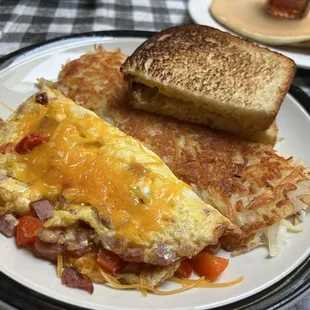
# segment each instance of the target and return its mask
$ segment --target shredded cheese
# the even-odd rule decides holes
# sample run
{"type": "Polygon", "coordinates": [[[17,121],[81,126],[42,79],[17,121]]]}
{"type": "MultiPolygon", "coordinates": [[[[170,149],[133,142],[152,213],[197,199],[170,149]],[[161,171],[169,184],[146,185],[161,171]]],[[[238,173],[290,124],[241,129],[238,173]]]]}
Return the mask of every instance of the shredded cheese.
{"type": "Polygon", "coordinates": [[[147,296],[147,289],[146,289],[142,286],[144,286],[144,279],[145,279],[144,275],[146,271],[145,268],[143,268],[144,267],[146,266],[143,266],[141,272],[140,273],[140,282],[141,286],[140,291],[143,296],[147,296]]]}
{"type": "Polygon", "coordinates": [[[7,109],[12,112],[13,112],[16,110],[12,108],[8,105],[2,101],[0,101],[1,106],[2,105],[7,109]]]}
{"type": "Polygon", "coordinates": [[[124,285],[120,283],[115,278],[110,275],[106,273],[100,268],[99,267],[100,272],[110,286],[116,289],[144,289],[152,292],[158,295],[170,295],[175,294],[191,289],[204,280],[204,278],[198,279],[200,280],[195,281],[195,283],[189,284],[181,288],[173,290],[167,291],[163,291],[148,285],[134,284],[128,285],[124,285]]]}
{"type": "Polygon", "coordinates": [[[164,291],[154,287],[146,284],[144,280],[148,271],[147,267],[146,269],[142,268],[140,275],[140,283],[134,284],[122,284],[115,278],[109,274],[104,271],[97,263],[95,258],[91,255],[86,255],[71,262],[79,269],[80,272],[85,274],[89,276],[92,281],[96,283],[106,283],[111,287],[117,289],[136,289],[140,291],[143,296],[146,296],[148,292],[151,292],[158,295],[170,295],[180,293],[187,290],[194,288],[221,288],[230,287],[235,285],[243,281],[243,276],[233,281],[221,283],[215,283],[205,279],[203,277],[199,279],[193,279],[179,278],[173,277],[167,280],[180,284],[183,287],[168,291],[164,291]]]}
{"type": "Polygon", "coordinates": [[[195,284],[195,287],[198,288],[219,288],[230,287],[242,282],[243,281],[243,277],[241,277],[233,281],[228,282],[218,283],[211,282],[208,280],[203,279],[205,278],[201,278],[197,280],[191,279],[171,277],[173,278],[168,279],[173,282],[178,283],[182,285],[186,285],[195,284]]]}
{"type": "Polygon", "coordinates": [[[57,276],[60,278],[62,276],[63,264],[63,257],[61,252],[58,253],[57,262],[57,276]]]}
{"type": "Polygon", "coordinates": [[[95,256],[91,254],[89,254],[81,257],[77,259],[70,259],[70,263],[72,263],[81,273],[86,275],[95,283],[102,283],[106,282],[102,276],[98,269],[98,265],[97,265],[95,256]]]}

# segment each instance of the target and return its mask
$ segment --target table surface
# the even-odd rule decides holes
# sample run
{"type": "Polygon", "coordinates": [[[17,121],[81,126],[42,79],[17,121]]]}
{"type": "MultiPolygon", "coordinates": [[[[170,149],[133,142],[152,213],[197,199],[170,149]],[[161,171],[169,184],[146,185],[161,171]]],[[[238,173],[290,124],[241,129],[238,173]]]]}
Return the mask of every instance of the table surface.
{"type": "MultiPolygon", "coordinates": [[[[158,31],[172,26],[193,23],[188,13],[186,0],[67,0],[46,0],[42,1],[34,0],[22,0],[18,1],[10,0],[0,0],[0,57],[26,46],[36,43],[74,33],[104,30],[139,30],[158,31]]],[[[298,69],[294,81],[295,84],[300,87],[310,95],[310,70],[298,69]]],[[[301,301],[288,309],[290,310],[310,310],[310,294],[301,301]]],[[[4,305],[0,303],[0,309],[3,309],[4,305]]]]}

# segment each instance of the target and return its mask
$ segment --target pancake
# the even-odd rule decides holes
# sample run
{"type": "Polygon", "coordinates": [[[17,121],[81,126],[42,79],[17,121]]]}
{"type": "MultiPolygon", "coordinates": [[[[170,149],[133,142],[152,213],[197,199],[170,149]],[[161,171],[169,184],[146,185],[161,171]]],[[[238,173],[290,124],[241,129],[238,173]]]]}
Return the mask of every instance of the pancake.
{"type": "MultiPolygon", "coordinates": [[[[246,141],[236,136],[210,129],[204,126],[187,123],[170,118],[132,109],[124,103],[129,98],[117,96],[126,93],[127,85],[122,80],[122,75],[119,70],[123,61],[111,66],[107,79],[117,81],[107,95],[100,99],[101,103],[110,102],[96,111],[100,117],[104,118],[108,117],[114,124],[127,134],[138,139],[160,157],[178,178],[189,184],[205,202],[210,203],[242,229],[241,237],[226,237],[221,239],[222,246],[236,254],[269,242],[269,252],[273,257],[279,253],[282,243],[276,242],[277,232],[293,228],[286,219],[288,216],[296,214],[302,215],[307,207],[310,192],[309,169],[300,164],[294,163],[293,159],[279,156],[272,146],[246,141]],[[100,114],[103,108],[107,113],[100,114]]],[[[94,54],[87,54],[65,65],[59,75],[59,79],[55,86],[74,100],[83,95],[80,84],[88,94],[95,94],[97,88],[104,89],[108,80],[96,78],[96,75],[101,76],[102,69],[97,65],[96,60],[101,54],[104,59],[106,54],[120,60],[119,54],[101,50],[94,54]],[[84,78],[77,83],[73,72],[78,72],[84,78]],[[91,71],[92,77],[88,78],[91,71]]],[[[79,102],[83,105],[94,107],[99,106],[96,97],[89,95],[87,102],[79,102]]]]}
{"type": "Polygon", "coordinates": [[[265,0],[237,0],[233,1],[219,0],[213,0],[213,1],[210,7],[210,12],[214,18],[221,24],[239,34],[246,37],[265,44],[275,45],[285,45],[294,44],[310,40],[310,13],[304,19],[289,20],[274,18],[266,12],[264,7],[266,2],[265,0]]]}

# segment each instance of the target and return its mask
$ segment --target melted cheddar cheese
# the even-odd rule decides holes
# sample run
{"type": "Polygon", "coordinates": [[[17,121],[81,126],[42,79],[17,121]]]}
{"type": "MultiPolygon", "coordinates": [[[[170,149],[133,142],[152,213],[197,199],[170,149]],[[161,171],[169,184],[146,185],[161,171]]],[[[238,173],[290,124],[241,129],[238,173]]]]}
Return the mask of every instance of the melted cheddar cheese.
{"type": "Polygon", "coordinates": [[[45,106],[35,103],[34,98],[30,99],[29,108],[24,107],[23,117],[19,123],[16,143],[30,132],[47,133],[51,136],[49,140],[34,148],[31,152],[24,154],[14,153],[13,159],[6,161],[5,168],[10,169],[16,179],[29,185],[29,189],[40,192],[43,196],[52,201],[62,196],[73,203],[94,206],[101,213],[112,218],[117,235],[140,244],[144,238],[148,238],[148,232],[162,230],[173,221],[171,209],[178,200],[182,199],[182,191],[189,186],[179,181],[175,177],[157,156],[148,150],[137,140],[124,134],[91,112],[79,107],[59,93],[54,93],[47,89],[50,102],[45,106]]]}

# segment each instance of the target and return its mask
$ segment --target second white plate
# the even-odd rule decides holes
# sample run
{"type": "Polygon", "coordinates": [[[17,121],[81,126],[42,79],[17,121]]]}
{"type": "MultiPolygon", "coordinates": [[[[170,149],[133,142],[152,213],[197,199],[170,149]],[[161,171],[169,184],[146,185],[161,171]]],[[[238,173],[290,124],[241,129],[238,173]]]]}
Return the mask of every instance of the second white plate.
{"type": "MultiPolygon", "coordinates": [[[[188,9],[190,15],[194,22],[198,24],[211,26],[220,30],[228,32],[235,35],[238,35],[231,30],[223,26],[216,21],[209,12],[209,8],[213,0],[189,0],[188,9]]],[[[268,46],[269,49],[276,51],[294,60],[298,67],[306,69],[310,69],[310,53],[306,53],[305,49],[289,48],[291,49],[285,48],[268,46]]]]}

